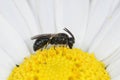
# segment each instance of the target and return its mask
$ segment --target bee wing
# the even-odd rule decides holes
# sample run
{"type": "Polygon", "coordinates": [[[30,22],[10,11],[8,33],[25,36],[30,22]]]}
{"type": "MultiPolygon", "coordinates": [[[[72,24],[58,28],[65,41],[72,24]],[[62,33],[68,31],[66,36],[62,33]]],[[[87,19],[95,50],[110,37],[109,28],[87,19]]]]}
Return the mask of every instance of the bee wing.
{"type": "Polygon", "coordinates": [[[40,38],[41,37],[46,37],[50,38],[53,34],[41,34],[31,37],[31,40],[40,38]]]}

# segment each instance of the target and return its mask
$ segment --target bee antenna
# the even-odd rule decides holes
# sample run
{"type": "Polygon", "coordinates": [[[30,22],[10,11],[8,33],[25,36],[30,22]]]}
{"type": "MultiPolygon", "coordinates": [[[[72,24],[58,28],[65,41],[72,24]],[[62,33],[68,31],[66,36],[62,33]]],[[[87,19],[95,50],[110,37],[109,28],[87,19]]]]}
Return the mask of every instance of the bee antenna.
{"type": "Polygon", "coordinates": [[[62,29],[69,33],[72,37],[74,39],[75,39],[72,33],[66,28],[62,29]]]}

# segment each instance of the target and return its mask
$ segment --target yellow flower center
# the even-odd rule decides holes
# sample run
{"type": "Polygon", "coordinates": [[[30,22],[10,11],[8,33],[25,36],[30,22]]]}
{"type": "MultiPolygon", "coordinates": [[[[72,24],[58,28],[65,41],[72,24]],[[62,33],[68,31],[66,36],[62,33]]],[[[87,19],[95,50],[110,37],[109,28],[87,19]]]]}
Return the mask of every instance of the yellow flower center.
{"type": "Polygon", "coordinates": [[[29,57],[24,59],[24,61],[18,66],[20,67],[15,67],[11,73],[8,79],[9,80],[110,80],[110,77],[108,73],[105,69],[105,65],[101,62],[96,59],[94,55],[95,54],[90,54],[79,49],[75,48],[71,49],[64,47],[52,47],[49,49],[39,50],[33,54],[29,57]]]}

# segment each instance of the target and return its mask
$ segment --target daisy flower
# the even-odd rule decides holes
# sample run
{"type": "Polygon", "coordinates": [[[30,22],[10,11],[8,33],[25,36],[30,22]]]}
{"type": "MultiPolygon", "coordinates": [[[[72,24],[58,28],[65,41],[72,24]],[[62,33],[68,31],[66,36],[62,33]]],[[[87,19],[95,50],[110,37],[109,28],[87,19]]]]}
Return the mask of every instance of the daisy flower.
{"type": "Polygon", "coordinates": [[[120,0],[97,0],[99,1],[93,0],[0,0],[0,56],[0,80],[21,80],[21,76],[25,77],[26,73],[28,73],[26,78],[23,80],[57,80],[71,80],[119,80],[120,78],[120,69],[119,71],[120,63],[120,35],[119,37],[120,29],[119,25],[120,23],[120,0]],[[35,52],[33,50],[33,45],[34,41],[30,40],[31,37],[39,34],[48,33],[56,33],[63,32],[63,27],[67,27],[74,35],[76,40],[72,50],[65,47],[60,47],[45,49],[42,51],[39,50],[35,52]],[[102,76],[97,79],[94,74],[102,76]],[[14,74],[15,77],[12,78],[10,77],[14,74]],[[33,71],[34,71],[40,74],[35,74],[33,71]],[[90,75],[93,78],[89,78],[90,75]]]}

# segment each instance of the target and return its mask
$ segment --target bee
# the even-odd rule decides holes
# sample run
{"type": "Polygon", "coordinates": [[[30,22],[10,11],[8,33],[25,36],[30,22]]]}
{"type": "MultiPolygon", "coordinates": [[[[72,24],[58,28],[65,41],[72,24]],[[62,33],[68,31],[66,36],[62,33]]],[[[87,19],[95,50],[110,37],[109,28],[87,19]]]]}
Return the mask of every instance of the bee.
{"type": "Polygon", "coordinates": [[[43,49],[46,45],[46,48],[48,44],[55,45],[65,45],[69,47],[70,48],[72,48],[74,43],[75,43],[75,39],[72,33],[66,28],[62,29],[67,32],[71,37],[70,37],[65,33],[49,34],[43,34],[37,35],[31,38],[32,40],[36,39],[35,43],[33,45],[33,50],[35,51],[39,49],[43,49]]]}

